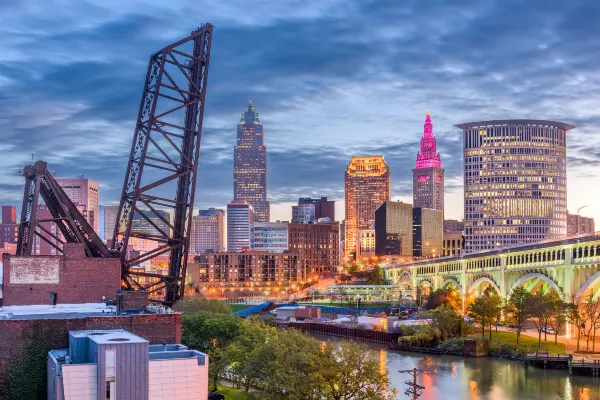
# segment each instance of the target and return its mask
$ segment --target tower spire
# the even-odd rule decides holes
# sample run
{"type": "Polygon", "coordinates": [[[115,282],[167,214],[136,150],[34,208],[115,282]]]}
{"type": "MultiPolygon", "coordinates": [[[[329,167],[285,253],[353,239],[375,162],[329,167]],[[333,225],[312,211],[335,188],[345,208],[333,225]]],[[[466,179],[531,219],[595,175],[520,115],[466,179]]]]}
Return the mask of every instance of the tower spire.
{"type": "Polygon", "coordinates": [[[417,154],[416,167],[417,169],[426,168],[441,168],[441,161],[439,153],[437,151],[436,139],[433,133],[433,125],[430,116],[430,111],[427,110],[424,125],[423,136],[421,140],[420,149],[419,153],[417,154]]]}

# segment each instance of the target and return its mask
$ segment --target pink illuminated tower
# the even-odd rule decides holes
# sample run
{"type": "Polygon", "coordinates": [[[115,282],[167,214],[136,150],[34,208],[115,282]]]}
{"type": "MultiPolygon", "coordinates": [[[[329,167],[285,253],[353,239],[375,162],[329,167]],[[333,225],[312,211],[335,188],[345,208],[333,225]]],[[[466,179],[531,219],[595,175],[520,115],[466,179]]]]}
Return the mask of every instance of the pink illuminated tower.
{"type": "Polygon", "coordinates": [[[427,111],[424,126],[424,131],[416,161],[416,167],[413,171],[413,199],[414,207],[444,210],[444,169],[441,168],[441,161],[440,154],[437,152],[436,139],[433,133],[433,126],[430,117],[430,113],[427,111]]]}

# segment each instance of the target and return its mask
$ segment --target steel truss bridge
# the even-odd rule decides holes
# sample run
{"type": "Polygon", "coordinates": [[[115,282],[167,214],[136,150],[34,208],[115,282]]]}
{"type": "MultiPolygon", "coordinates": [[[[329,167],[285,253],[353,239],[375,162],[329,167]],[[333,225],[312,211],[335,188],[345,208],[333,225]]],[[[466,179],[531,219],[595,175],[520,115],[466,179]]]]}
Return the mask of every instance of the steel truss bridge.
{"type": "Polygon", "coordinates": [[[514,289],[521,286],[533,293],[543,285],[555,291],[563,300],[568,301],[590,295],[596,298],[600,295],[600,242],[600,234],[591,236],[544,242],[483,252],[455,257],[447,257],[409,263],[384,266],[384,278],[391,283],[408,285],[416,296],[416,287],[432,290],[451,287],[460,291],[464,298],[470,295],[478,295],[488,287],[492,287],[504,298],[508,298],[514,289]]]}

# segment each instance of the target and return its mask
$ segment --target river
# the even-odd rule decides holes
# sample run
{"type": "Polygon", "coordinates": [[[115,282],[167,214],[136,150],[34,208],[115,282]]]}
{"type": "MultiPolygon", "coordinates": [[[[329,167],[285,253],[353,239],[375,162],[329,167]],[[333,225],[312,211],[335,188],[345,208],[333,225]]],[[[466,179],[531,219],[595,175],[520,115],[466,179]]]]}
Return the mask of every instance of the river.
{"type": "MultiPolygon", "coordinates": [[[[486,357],[476,358],[465,358],[458,356],[442,356],[399,352],[388,350],[385,346],[369,343],[362,343],[379,354],[381,363],[387,367],[392,387],[399,391],[398,399],[408,399],[404,392],[404,382],[413,378],[408,374],[400,374],[399,370],[418,368],[428,368],[436,370],[433,376],[422,374],[418,379],[418,384],[426,387],[419,400],[543,400],[600,400],[600,377],[569,375],[567,370],[555,370],[532,367],[525,369],[522,362],[511,361],[486,357]]],[[[314,335],[317,339],[333,343],[339,342],[338,338],[314,335]]]]}

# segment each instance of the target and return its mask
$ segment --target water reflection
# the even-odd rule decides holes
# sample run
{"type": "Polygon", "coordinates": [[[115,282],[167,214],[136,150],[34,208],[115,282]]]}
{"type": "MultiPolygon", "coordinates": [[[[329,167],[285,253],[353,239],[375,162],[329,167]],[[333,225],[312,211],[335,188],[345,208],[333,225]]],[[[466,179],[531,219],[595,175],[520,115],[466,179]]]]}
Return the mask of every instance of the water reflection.
{"type": "MultiPolygon", "coordinates": [[[[418,368],[430,368],[434,370],[433,375],[424,374],[419,376],[417,382],[427,388],[420,398],[424,400],[460,400],[464,399],[479,400],[600,400],[600,379],[596,377],[570,375],[564,370],[543,369],[531,367],[527,369],[519,362],[488,358],[465,358],[454,356],[437,356],[389,351],[384,346],[368,345],[379,353],[381,366],[387,365],[391,384],[391,389],[395,388],[400,394],[398,399],[404,399],[404,382],[409,379],[408,374],[400,374],[399,370],[418,368]]],[[[336,338],[326,337],[318,337],[322,340],[337,342],[336,338]]]]}

